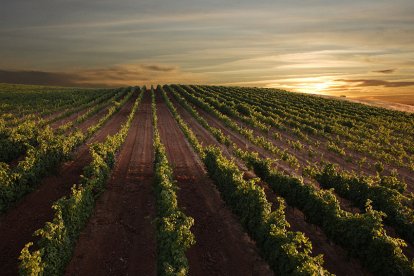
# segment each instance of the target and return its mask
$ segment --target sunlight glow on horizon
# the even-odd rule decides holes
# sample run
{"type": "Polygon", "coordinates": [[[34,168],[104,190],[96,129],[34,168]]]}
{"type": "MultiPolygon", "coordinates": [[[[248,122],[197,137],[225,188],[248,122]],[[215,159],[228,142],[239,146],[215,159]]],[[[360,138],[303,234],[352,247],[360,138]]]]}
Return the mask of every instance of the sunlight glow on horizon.
{"type": "Polygon", "coordinates": [[[303,0],[288,1],[274,0],[259,0],[254,2],[243,0],[217,1],[213,2],[186,0],[169,1],[163,0],[119,0],[61,1],[52,4],[49,0],[27,1],[6,1],[0,11],[0,53],[0,82],[40,83],[54,85],[94,87],[174,83],[228,85],[270,87],[313,94],[346,95],[352,97],[382,95],[414,95],[414,1],[403,0],[387,1],[366,0],[360,1],[317,0],[310,2],[303,0]]]}

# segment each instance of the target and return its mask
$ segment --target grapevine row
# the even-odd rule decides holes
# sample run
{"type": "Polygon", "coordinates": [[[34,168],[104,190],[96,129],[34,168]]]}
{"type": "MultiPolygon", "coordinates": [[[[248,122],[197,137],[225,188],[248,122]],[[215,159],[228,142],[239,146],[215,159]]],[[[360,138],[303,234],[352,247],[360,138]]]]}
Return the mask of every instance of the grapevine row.
{"type": "Polygon", "coordinates": [[[398,234],[410,243],[414,244],[414,210],[409,207],[410,199],[395,190],[401,189],[400,191],[406,188],[401,186],[401,182],[394,176],[383,177],[380,184],[375,183],[375,180],[369,177],[359,177],[353,173],[342,171],[336,166],[328,164],[321,171],[313,167],[309,173],[320,183],[323,188],[329,189],[334,188],[336,193],[342,197],[350,200],[361,207],[363,207],[369,199],[372,203],[372,207],[386,214],[385,222],[393,226],[398,234]]]}
{"type": "Polygon", "coordinates": [[[178,206],[176,191],[177,188],[173,179],[172,170],[167,158],[165,148],[161,141],[161,138],[158,129],[158,121],[156,112],[155,93],[151,87],[154,136],[155,160],[154,164],[155,178],[155,188],[157,208],[157,264],[158,275],[187,275],[189,271],[188,261],[185,254],[188,248],[195,244],[195,238],[190,229],[194,224],[194,219],[186,215],[178,206]]]}

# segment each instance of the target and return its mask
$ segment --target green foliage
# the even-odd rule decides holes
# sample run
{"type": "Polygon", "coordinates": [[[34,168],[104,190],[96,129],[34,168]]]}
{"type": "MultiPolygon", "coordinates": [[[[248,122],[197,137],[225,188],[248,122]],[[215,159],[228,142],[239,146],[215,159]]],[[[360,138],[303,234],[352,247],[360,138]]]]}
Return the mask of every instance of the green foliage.
{"type": "Polygon", "coordinates": [[[334,188],[339,195],[350,200],[362,208],[368,200],[372,203],[372,207],[385,213],[385,222],[395,227],[396,232],[409,242],[414,244],[414,213],[413,209],[403,204],[403,202],[409,202],[409,199],[393,188],[402,186],[395,176],[386,176],[379,179],[375,179],[368,177],[359,177],[353,173],[349,173],[342,171],[336,166],[329,164],[320,171],[313,172],[313,175],[323,188],[334,188]]]}
{"type": "Polygon", "coordinates": [[[282,174],[271,167],[271,161],[258,158],[257,154],[239,151],[239,155],[243,157],[254,170],[256,174],[266,181],[274,191],[286,199],[289,205],[294,206],[301,210],[310,223],[320,226],[328,237],[336,243],[347,249],[350,255],[359,258],[368,269],[373,273],[377,275],[410,275],[414,273],[414,267],[403,253],[401,247],[406,245],[402,240],[393,238],[387,236],[382,225],[382,219],[383,213],[373,210],[369,200],[366,206],[366,212],[363,214],[352,214],[341,210],[339,203],[331,191],[318,190],[310,185],[306,185],[299,179],[282,174]]]}
{"type": "Polygon", "coordinates": [[[289,223],[285,220],[284,210],[285,208],[284,201],[278,197],[279,207],[276,211],[271,212],[271,205],[267,200],[263,189],[254,183],[259,180],[255,179],[249,181],[243,180],[243,175],[233,162],[223,157],[219,149],[214,147],[208,147],[205,151],[205,156],[204,161],[210,176],[215,182],[223,198],[233,211],[237,215],[248,232],[256,241],[261,249],[262,253],[269,264],[276,273],[284,275],[328,275],[329,273],[322,268],[323,262],[322,256],[311,257],[312,247],[308,239],[301,232],[294,232],[287,230],[289,223]]]}
{"type": "Polygon", "coordinates": [[[330,151],[334,152],[342,156],[345,156],[346,155],[345,150],[337,145],[336,143],[329,141],[327,145],[327,149],[330,151]]]}
{"type": "Polygon", "coordinates": [[[6,122],[0,118],[0,162],[4,162],[7,163],[12,161],[25,152],[30,146],[34,147],[38,145],[37,137],[41,134],[41,129],[37,127],[40,122],[33,120],[28,120],[21,122],[18,126],[14,127],[10,127],[6,126],[6,122]]]}
{"type": "Polygon", "coordinates": [[[245,104],[241,103],[239,104],[237,104],[236,107],[237,111],[242,114],[248,116],[251,114],[251,111],[249,106],[245,104]]]}
{"type": "Polygon", "coordinates": [[[394,169],[389,176],[381,176],[379,185],[392,189],[396,190],[401,193],[403,193],[405,192],[407,188],[407,184],[403,181],[398,178],[398,175],[396,171],[394,169]]]}
{"type": "Polygon", "coordinates": [[[382,162],[379,161],[375,163],[374,166],[377,172],[382,173],[384,170],[384,166],[382,162]]]}

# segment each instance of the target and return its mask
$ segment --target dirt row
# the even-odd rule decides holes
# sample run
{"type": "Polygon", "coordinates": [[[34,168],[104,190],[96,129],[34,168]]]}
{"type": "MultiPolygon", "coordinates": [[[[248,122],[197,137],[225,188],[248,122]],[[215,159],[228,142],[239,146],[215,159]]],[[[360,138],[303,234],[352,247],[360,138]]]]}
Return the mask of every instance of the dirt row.
{"type": "MultiPolygon", "coordinates": [[[[26,196],[6,213],[0,217],[0,236],[2,240],[0,247],[0,271],[5,275],[17,275],[18,269],[18,257],[21,250],[27,242],[35,240],[32,235],[34,231],[44,226],[45,222],[51,220],[53,216],[52,204],[61,197],[70,193],[70,189],[72,185],[79,182],[84,167],[90,163],[91,159],[88,149],[88,144],[96,142],[101,142],[109,135],[113,135],[119,130],[121,125],[126,119],[131,109],[136,96],[130,99],[97,133],[75,151],[72,160],[62,164],[55,174],[45,177],[34,191],[26,196]]],[[[99,118],[94,118],[92,122],[97,123],[99,118]]],[[[91,123],[88,119],[84,123],[91,123]]]]}
{"type": "Polygon", "coordinates": [[[85,108],[66,117],[60,119],[48,125],[53,129],[57,129],[65,124],[75,120],[80,116],[81,116],[87,112],[89,108],[85,108]]]}
{"type": "MultiPolygon", "coordinates": [[[[313,246],[313,252],[316,254],[323,254],[325,263],[324,265],[329,271],[339,275],[368,275],[369,273],[365,271],[357,260],[349,258],[345,250],[329,241],[325,234],[317,227],[306,222],[303,215],[300,210],[290,207],[286,209],[286,219],[291,225],[291,230],[303,232],[310,240],[313,246]]],[[[245,150],[253,150],[263,152],[240,135],[230,130],[222,124],[219,120],[200,109],[197,109],[201,116],[212,126],[222,130],[225,135],[229,135],[232,140],[241,148],[245,150]]],[[[211,144],[214,140],[213,144],[218,145],[218,143],[210,133],[205,131],[200,131],[201,126],[175,99],[171,94],[170,96],[171,100],[184,120],[192,129],[203,144],[211,144]]],[[[274,202],[276,196],[266,184],[261,183],[270,202],[274,202]]],[[[242,166],[238,166],[246,173],[248,178],[255,176],[253,172],[247,170],[242,166]]]]}
{"type": "Polygon", "coordinates": [[[118,155],[116,165],[107,184],[106,189],[97,201],[93,214],[86,227],[81,233],[71,261],[67,267],[66,275],[155,275],[156,265],[155,225],[153,221],[155,217],[155,201],[153,195],[153,135],[151,105],[151,97],[149,93],[145,93],[121,150],[118,155]]]}

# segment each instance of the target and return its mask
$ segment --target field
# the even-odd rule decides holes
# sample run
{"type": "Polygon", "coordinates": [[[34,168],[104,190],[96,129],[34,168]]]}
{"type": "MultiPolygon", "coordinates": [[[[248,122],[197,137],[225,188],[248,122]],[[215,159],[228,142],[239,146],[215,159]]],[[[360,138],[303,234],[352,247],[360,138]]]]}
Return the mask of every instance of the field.
{"type": "Polygon", "coordinates": [[[358,103],[272,89],[194,85],[168,85],[153,87],[128,87],[116,89],[88,89],[12,85],[0,84],[0,275],[199,275],[414,275],[414,114],[365,105],[358,103]]]}

